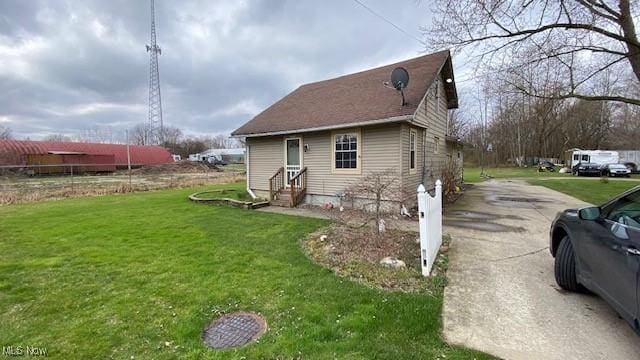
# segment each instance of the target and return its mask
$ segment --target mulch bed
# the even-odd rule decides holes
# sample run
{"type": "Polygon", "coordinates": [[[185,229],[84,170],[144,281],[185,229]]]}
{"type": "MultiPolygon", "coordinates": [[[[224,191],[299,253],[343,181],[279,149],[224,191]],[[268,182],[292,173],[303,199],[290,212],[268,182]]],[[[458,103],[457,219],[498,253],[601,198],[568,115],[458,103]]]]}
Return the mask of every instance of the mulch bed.
{"type": "Polygon", "coordinates": [[[414,233],[391,229],[380,235],[373,232],[370,226],[353,226],[337,223],[322,229],[310,235],[304,239],[302,245],[305,252],[314,262],[331,269],[337,274],[371,286],[388,290],[411,292],[422,291],[432,293],[441,291],[444,284],[444,275],[447,263],[448,240],[444,239],[443,246],[434,266],[431,276],[425,278],[421,275],[419,242],[417,242],[418,234],[414,233]],[[407,267],[395,269],[382,266],[379,262],[383,258],[388,256],[395,257],[405,262],[407,267]],[[326,235],[326,240],[321,240],[322,235],[326,235]]]}

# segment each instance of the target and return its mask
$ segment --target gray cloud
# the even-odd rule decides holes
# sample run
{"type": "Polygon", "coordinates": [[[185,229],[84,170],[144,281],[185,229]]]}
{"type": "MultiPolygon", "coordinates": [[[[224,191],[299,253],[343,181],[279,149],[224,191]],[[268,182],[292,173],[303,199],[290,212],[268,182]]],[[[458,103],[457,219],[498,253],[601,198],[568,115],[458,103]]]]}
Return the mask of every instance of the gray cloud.
{"type": "MultiPolygon", "coordinates": [[[[160,70],[165,124],[178,126],[190,134],[228,133],[299,85],[419,55],[422,45],[372,15],[352,1],[339,0],[323,1],[266,0],[214,2],[203,0],[178,1],[156,0],[158,41],[163,50],[160,60],[160,70]]],[[[149,16],[148,1],[112,0],[69,0],[43,1],[3,0],[0,4],[0,123],[10,126],[18,136],[36,138],[52,133],[76,134],[96,126],[109,126],[119,131],[147,119],[148,54],[144,51],[149,37],[149,16]]],[[[399,1],[367,0],[366,4],[418,37],[419,27],[429,23],[429,9],[414,0],[399,1]]]]}

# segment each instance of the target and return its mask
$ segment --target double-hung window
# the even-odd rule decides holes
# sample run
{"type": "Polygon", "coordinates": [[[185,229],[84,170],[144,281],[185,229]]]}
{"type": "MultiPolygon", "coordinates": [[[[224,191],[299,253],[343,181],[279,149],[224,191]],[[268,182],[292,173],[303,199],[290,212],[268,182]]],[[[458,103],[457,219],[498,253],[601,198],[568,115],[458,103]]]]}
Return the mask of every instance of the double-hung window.
{"type": "Polygon", "coordinates": [[[409,165],[410,173],[415,173],[416,167],[416,163],[417,147],[416,143],[417,139],[417,134],[416,130],[412,129],[410,130],[409,147],[409,165]]]}
{"type": "Polygon", "coordinates": [[[350,132],[346,133],[336,132],[332,134],[333,158],[333,169],[337,171],[358,171],[360,167],[359,162],[359,141],[360,139],[359,132],[350,132]]]}

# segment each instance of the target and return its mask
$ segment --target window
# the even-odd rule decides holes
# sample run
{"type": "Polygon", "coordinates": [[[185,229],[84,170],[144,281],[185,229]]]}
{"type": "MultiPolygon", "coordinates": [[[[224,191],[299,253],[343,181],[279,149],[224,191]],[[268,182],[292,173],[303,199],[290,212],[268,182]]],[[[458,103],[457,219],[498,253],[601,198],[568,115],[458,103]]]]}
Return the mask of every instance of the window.
{"type": "Polygon", "coordinates": [[[355,170],[359,168],[358,164],[359,150],[358,146],[359,134],[358,132],[354,132],[350,133],[333,133],[333,151],[334,155],[333,164],[333,169],[338,170],[355,170]]]}
{"type": "Polygon", "coordinates": [[[640,191],[637,191],[618,200],[608,209],[606,217],[607,219],[633,228],[640,229],[640,191]]]}
{"type": "Polygon", "coordinates": [[[573,156],[573,160],[577,161],[579,160],[579,156],[578,154],[574,154],[573,156]]]}
{"type": "Polygon", "coordinates": [[[438,154],[439,150],[439,137],[434,137],[434,154],[438,154]]]}
{"type": "Polygon", "coordinates": [[[436,112],[439,112],[440,108],[439,91],[439,79],[437,79],[434,85],[435,87],[434,92],[435,90],[435,104],[436,112]]]}
{"type": "Polygon", "coordinates": [[[589,162],[589,155],[582,155],[582,156],[581,160],[587,162],[589,162]]]}
{"type": "Polygon", "coordinates": [[[416,144],[417,134],[416,130],[412,129],[410,131],[409,149],[410,153],[409,160],[409,165],[410,171],[411,173],[415,173],[416,165],[416,160],[417,146],[416,144]]]}

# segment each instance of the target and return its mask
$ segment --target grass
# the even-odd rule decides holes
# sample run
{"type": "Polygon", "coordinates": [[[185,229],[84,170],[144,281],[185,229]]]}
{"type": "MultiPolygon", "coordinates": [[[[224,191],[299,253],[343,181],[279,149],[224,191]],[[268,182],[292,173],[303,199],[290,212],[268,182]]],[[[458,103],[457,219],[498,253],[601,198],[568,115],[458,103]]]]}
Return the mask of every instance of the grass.
{"type": "MultiPolygon", "coordinates": [[[[264,213],[234,208],[196,204],[187,200],[187,195],[205,188],[191,188],[14,205],[0,207],[0,335],[2,345],[46,347],[50,358],[146,358],[163,359],[186,358],[201,359],[245,358],[366,359],[436,358],[445,354],[447,359],[486,358],[484,354],[445,344],[441,337],[441,294],[430,296],[420,293],[385,292],[335,276],[331,271],[314,264],[301,253],[299,242],[305,235],[327,225],[326,221],[264,213]],[[208,349],[201,342],[202,331],[213,318],[237,310],[256,311],[266,316],[269,329],[259,342],[239,349],[220,351],[208,349]]],[[[243,183],[215,187],[242,191],[243,183]]]]}
{"type": "Polygon", "coordinates": [[[596,178],[594,179],[559,179],[537,180],[528,180],[529,184],[543,186],[561,192],[590,203],[598,205],[603,204],[614,196],[631,188],[640,185],[640,181],[611,181],[603,182],[596,178]]]}
{"type": "MultiPolygon", "coordinates": [[[[493,178],[501,179],[502,178],[542,178],[553,177],[564,178],[562,177],[570,178],[571,174],[562,174],[557,172],[538,172],[536,167],[523,168],[517,167],[506,167],[504,168],[485,168],[484,173],[489,175],[493,178]]],[[[486,178],[481,177],[481,168],[477,167],[464,167],[464,181],[467,183],[477,183],[486,180],[486,178]]]]}

